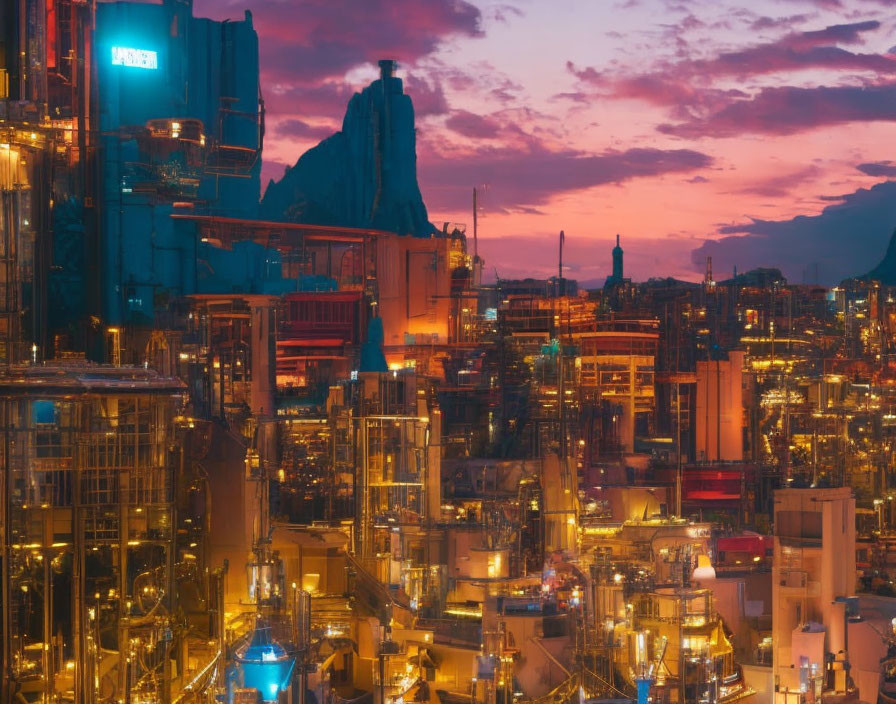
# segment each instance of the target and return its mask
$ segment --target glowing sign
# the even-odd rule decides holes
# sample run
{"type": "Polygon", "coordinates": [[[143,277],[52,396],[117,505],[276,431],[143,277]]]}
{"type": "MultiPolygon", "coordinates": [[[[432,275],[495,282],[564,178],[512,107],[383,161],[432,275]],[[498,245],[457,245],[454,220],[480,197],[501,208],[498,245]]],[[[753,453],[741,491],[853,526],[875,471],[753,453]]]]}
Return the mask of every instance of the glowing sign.
{"type": "Polygon", "coordinates": [[[115,65],[154,70],[158,68],[158,59],[157,52],[149,50],[112,46],[112,64],[115,65]]]}

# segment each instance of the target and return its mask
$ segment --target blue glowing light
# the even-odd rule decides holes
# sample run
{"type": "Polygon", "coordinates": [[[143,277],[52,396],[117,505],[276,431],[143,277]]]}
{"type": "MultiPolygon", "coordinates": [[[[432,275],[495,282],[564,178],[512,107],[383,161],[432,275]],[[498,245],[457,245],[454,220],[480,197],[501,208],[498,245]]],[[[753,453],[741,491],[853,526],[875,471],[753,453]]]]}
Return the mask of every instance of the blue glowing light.
{"type": "Polygon", "coordinates": [[[158,56],[156,51],[114,46],[111,48],[112,60],[112,64],[122,66],[154,70],[158,68],[158,56]]]}
{"type": "Polygon", "coordinates": [[[56,403],[51,400],[36,400],[32,402],[32,415],[34,423],[39,424],[52,424],[56,422],[56,403]]]}
{"type": "Polygon", "coordinates": [[[261,693],[265,702],[276,701],[278,693],[289,687],[295,660],[273,637],[269,623],[263,619],[259,618],[251,638],[236,649],[234,656],[237,679],[244,688],[254,689],[261,693]]]}

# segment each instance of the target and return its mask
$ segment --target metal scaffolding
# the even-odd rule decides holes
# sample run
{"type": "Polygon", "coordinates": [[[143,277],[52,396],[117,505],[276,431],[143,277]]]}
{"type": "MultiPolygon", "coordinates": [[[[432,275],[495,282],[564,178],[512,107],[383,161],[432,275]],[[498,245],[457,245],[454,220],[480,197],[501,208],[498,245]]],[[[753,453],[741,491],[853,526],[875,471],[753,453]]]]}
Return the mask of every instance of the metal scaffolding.
{"type": "Polygon", "coordinates": [[[102,701],[126,691],[166,701],[170,696],[163,670],[171,667],[175,598],[175,566],[183,556],[177,555],[175,482],[179,465],[175,439],[175,418],[183,384],[146,370],[81,366],[17,367],[0,376],[0,426],[3,434],[0,497],[4,516],[2,537],[3,661],[2,699],[9,702],[18,694],[48,702],[67,697],[84,704],[102,701]]]}

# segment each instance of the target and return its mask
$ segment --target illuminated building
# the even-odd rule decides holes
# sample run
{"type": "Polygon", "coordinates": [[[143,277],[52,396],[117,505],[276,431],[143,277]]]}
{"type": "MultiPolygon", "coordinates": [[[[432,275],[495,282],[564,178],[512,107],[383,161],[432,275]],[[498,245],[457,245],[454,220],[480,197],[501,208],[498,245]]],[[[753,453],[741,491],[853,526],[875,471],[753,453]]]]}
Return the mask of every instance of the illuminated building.
{"type": "Polygon", "coordinates": [[[624,323],[617,326],[572,336],[579,346],[580,381],[583,397],[600,406],[601,427],[586,434],[586,441],[598,441],[607,452],[633,453],[635,435],[649,435],[654,424],[655,398],[654,373],[658,336],[653,321],[645,321],[630,330],[623,328],[624,323]]]}
{"type": "Polygon", "coordinates": [[[204,631],[185,630],[176,617],[177,610],[196,607],[182,587],[188,584],[214,603],[221,596],[217,573],[210,574],[199,560],[201,525],[194,531],[181,499],[193,472],[182,473],[178,439],[183,437],[177,416],[185,388],[181,382],[149,371],[74,364],[10,368],[0,378],[5,473],[0,494],[4,517],[2,538],[3,654],[2,699],[13,702],[15,691],[29,697],[73,698],[77,702],[95,702],[130,690],[131,701],[170,701],[171,667],[184,674],[182,688],[191,680],[203,690],[212,683],[210,664],[220,657],[220,613],[205,622],[204,631]]]}
{"type": "Polygon", "coordinates": [[[775,551],[772,575],[773,605],[773,647],[776,702],[798,699],[803,702],[811,692],[817,697],[827,690],[846,695],[857,683],[849,674],[849,654],[847,647],[848,616],[855,614],[855,501],[848,486],[834,489],[785,489],[775,493],[775,551]]]}
{"type": "MultiPolygon", "coordinates": [[[[250,14],[232,23],[194,18],[189,0],[156,3],[0,0],[0,367],[0,406],[6,440],[2,478],[3,700],[98,704],[130,698],[131,704],[284,701],[474,704],[557,703],[608,698],[715,704],[751,695],[761,704],[831,694],[872,699],[891,599],[896,515],[896,291],[883,281],[851,280],[832,290],[788,284],[775,268],[699,282],[627,279],[619,235],[605,286],[589,291],[562,276],[480,284],[483,265],[462,224],[431,225],[416,182],[414,110],[390,59],[379,62],[380,76],[350,100],[341,131],[307,153],[258,201],[264,114],[260,99],[258,40],[250,14]]],[[[896,684],[896,659],[883,669],[896,684]]]]}
{"type": "Polygon", "coordinates": [[[66,0],[57,0],[48,6],[36,0],[5,0],[0,3],[0,263],[0,358],[5,364],[52,356],[55,335],[69,336],[67,326],[82,310],[86,242],[93,236],[92,212],[83,207],[96,193],[89,176],[94,143],[90,109],[93,85],[91,78],[92,4],[66,0]]]}
{"type": "Polygon", "coordinates": [[[349,425],[348,433],[336,440],[349,443],[355,457],[353,470],[355,507],[354,552],[369,571],[385,584],[396,584],[406,579],[405,570],[428,564],[424,526],[439,516],[441,495],[440,482],[440,412],[433,402],[425,381],[410,370],[398,372],[360,372],[358,379],[335,389],[331,402],[337,414],[337,428],[344,417],[349,425]]]}
{"type": "Polygon", "coordinates": [[[258,41],[249,12],[242,21],[215,22],[192,17],[192,4],[168,0],[160,4],[117,2],[97,4],[94,54],[97,80],[102,87],[96,96],[97,119],[102,136],[98,170],[102,181],[99,248],[89,264],[102,274],[101,318],[106,325],[152,326],[159,302],[202,290],[196,285],[197,268],[183,264],[196,259],[199,243],[179,238],[170,216],[177,207],[230,216],[252,216],[257,210],[264,112],[259,100],[258,41]]]}
{"type": "Polygon", "coordinates": [[[590,654],[596,674],[613,682],[616,690],[634,692],[639,678],[648,679],[653,700],[675,702],[701,701],[719,702],[736,700],[752,693],[745,682],[723,622],[717,611],[712,590],[693,583],[712,571],[709,566],[710,526],[679,519],[652,517],[627,520],[621,524],[585,524],[583,546],[590,560],[593,613],[586,616],[593,624],[595,635],[590,654]]]}
{"type": "Polygon", "coordinates": [[[243,430],[247,421],[253,429],[255,420],[275,415],[274,386],[274,313],[278,302],[275,297],[262,295],[227,295],[197,294],[184,300],[186,311],[183,329],[167,336],[171,341],[165,343],[176,349],[173,362],[181,378],[188,380],[196,407],[201,415],[227,420],[231,426],[245,435],[251,435],[251,430],[243,430]]]}

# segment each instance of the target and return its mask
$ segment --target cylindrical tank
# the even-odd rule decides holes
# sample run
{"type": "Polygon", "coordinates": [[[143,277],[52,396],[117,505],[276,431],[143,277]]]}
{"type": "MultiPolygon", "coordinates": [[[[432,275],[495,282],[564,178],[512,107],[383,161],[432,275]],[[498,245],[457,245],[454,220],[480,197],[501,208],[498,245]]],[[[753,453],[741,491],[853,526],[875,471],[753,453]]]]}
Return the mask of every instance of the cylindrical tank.
{"type": "Polygon", "coordinates": [[[280,692],[286,690],[289,686],[296,659],[272,636],[270,623],[262,617],[258,617],[255,629],[250,638],[234,652],[236,683],[242,688],[258,690],[264,702],[276,702],[280,692]]]}

